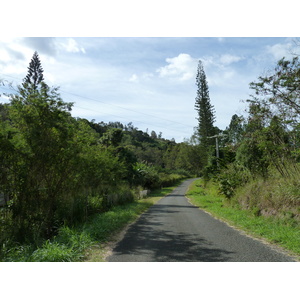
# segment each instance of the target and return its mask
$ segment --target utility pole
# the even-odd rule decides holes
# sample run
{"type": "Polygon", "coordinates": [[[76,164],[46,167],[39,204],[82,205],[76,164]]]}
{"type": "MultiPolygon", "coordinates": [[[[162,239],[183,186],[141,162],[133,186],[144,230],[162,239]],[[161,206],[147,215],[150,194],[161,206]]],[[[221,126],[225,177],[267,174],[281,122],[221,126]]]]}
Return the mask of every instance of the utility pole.
{"type": "Polygon", "coordinates": [[[225,136],[227,135],[224,134],[218,134],[220,135],[215,135],[207,138],[215,138],[216,140],[216,150],[217,164],[219,167],[219,147],[218,138],[225,136]]]}

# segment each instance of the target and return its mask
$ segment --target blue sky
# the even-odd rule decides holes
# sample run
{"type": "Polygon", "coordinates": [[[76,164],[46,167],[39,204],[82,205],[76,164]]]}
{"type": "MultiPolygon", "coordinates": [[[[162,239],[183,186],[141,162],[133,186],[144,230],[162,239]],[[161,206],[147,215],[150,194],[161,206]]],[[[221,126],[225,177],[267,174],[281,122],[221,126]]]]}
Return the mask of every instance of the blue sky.
{"type": "MultiPolygon", "coordinates": [[[[161,132],[163,137],[181,142],[186,138],[190,138],[197,123],[197,113],[194,108],[196,93],[195,79],[199,58],[203,63],[205,72],[207,77],[211,101],[216,111],[216,126],[223,130],[228,126],[233,113],[242,114],[247,105],[240,100],[246,100],[250,95],[249,83],[274,68],[278,60],[284,56],[291,57],[291,52],[296,51],[295,38],[259,37],[194,37],[160,37],[156,38],[146,37],[125,37],[83,38],[69,37],[41,37],[19,38],[7,37],[0,39],[0,78],[19,84],[26,75],[28,65],[34,51],[38,51],[44,71],[45,80],[51,86],[59,86],[63,99],[68,102],[75,102],[72,113],[74,117],[79,117],[98,122],[120,121],[125,124],[130,123],[142,130],[161,132]]],[[[0,97],[2,102],[8,101],[4,97],[0,97]]]]}

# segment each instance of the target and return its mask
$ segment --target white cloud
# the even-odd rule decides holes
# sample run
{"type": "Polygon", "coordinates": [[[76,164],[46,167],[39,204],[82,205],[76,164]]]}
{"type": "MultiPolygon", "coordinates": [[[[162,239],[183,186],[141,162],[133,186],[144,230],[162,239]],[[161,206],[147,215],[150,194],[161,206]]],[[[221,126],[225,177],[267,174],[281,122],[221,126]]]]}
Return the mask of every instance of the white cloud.
{"type": "Polygon", "coordinates": [[[235,62],[237,62],[243,59],[242,57],[232,55],[228,54],[225,54],[220,57],[220,62],[225,65],[227,65],[231,64],[235,62]]]}
{"type": "Polygon", "coordinates": [[[216,70],[218,71],[214,71],[207,73],[207,79],[209,87],[228,88],[235,86],[235,85],[238,80],[238,74],[233,70],[226,70],[220,71],[216,70]]]}
{"type": "Polygon", "coordinates": [[[153,73],[143,73],[142,76],[142,78],[146,80],[152,78],[154,76],[153,73]]]}
{"type": "Polygon", "coordinates": [[[279,43],[271,46],[267,46],[267,53],[271,54],[277,60],[279,60],[284,57],[288,58],[292,56],[291,52],[293,47],[291,43],[281,44],[279,43]]]}
{"type": "Polygon", "coordinates": [[[5,62],[10,60],[10,56],[6,50],[7,49],[0,49],[0,53],[1,61],[4,61],[5,62]]]}
{"type": "Polygon", "coordinates": [[[0,42],[0,69],[1,73],[10,75],[11,74],[21,74],[25,71],[26,73],[27,67],[25,61],[26,61],[26,57],[30,55],[28,50],[27,48],[22,46],[17,43],[17,40],[10,39],[6,44],[1,41],[0,42]]]}
{"type": "Polygon", "coordinates": [[[156,70],[159,74],[160,77],[176,77],[180,80],[184,81],[189,79],[194,78],[196,73],[197,59],[191,57],[189,54],[182,53],[177,56],[178,57],[168,58],[166,59],[167,65],[156,70]]]}
{"type": "Polygon", "coordinates": [[[129,79],[130,82],[140,83],[138,82],[142,81],[144,82],[149,80],[154,77],[153,73],[149,73],[145,72],[140,75],[134,74],[136,73],[132,74],[132,75],[129,79]]]}
{"type": "Polygon", "coordinates": [[[130,82],[138,82],[139,80],[136,74],[133,74],[129,79],[130,82]]]}
{"type": "Polygon", "coordinates": [[[214,67],[212,68],[217,68],[221,69],[226,68],[233,63],[239,62],[240,61],[244,59],[244,57],[228,54],[224,54],[222,55],[206,56],[202,58],[201,59],[205,68],[209,68],[214,67]]]}
{"type": "Polygon", "coordinates": [[[29,51],[28,47],[23,45],[22,46],[21,40],[23,39],[17,38],[12,38],[8,40],[2,39],[0,41],[0,45],[1,51],[0,62],[10,63],[14,63],[19,62],[25,59],[30,52],[32,56],[33,52],[29,51]]]}
{"type": "Polygon", "coordinates": [[[68,38],[66,42],[67,43],[62,43],[60,44],[64,50],[68,52],[75,53],[81,52],[84,53],[86,52],[84,48],[79,46],[77,42],[72,38],[68,38]]]}
{"type": "Polygon", "coordinates": [[[0,101],[3,102],[9,102],[10,97],[9,99],[9,97],[5,95],[0,93],[0,101]]]}

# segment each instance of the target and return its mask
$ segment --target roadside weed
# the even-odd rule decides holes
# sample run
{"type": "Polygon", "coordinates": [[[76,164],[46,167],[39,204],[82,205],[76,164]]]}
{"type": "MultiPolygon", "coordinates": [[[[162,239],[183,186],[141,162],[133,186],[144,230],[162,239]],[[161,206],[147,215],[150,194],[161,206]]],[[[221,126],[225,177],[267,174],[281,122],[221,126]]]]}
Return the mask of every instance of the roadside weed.
{"type": "Polygon", "coordinates": [[[193,204],[203,209],[218,218],[237,228],[241,229],[254,236],[263,238],[272,243],[279,245],[299,256],[300,254],[300,223],[287,217],[288,218],[283,218],[272,216],[268,216],[268,217],[255,213],[255,210],[249,210],[243,209],[236,204],[235,206],[230,205],[229,201],[223,196],[218,195],[217,188],[214,183],[210,183],[205,187],[205,189],[201,179],[193,182],[187,194],[193,204]]]}

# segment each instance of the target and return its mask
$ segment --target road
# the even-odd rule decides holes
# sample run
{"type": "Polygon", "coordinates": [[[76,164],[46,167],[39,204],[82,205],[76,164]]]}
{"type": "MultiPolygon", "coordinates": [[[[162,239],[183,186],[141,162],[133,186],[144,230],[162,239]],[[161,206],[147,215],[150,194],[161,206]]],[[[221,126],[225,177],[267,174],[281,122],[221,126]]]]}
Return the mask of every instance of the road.
{"type": "Polygon", "coordinates": [[[170,194],[160,200],[145,213],[133,224],[129,227],[122,240],[117,243],[107,261],[114,262],[289,262],[295,260],[270,246],[255,239],[253,239],[227,225],[227,224],[212,217],[207,213],[189,203],[188,199],[184,196],[188,187],[193,180],[187,180],[178,187],[170,194]]]}

